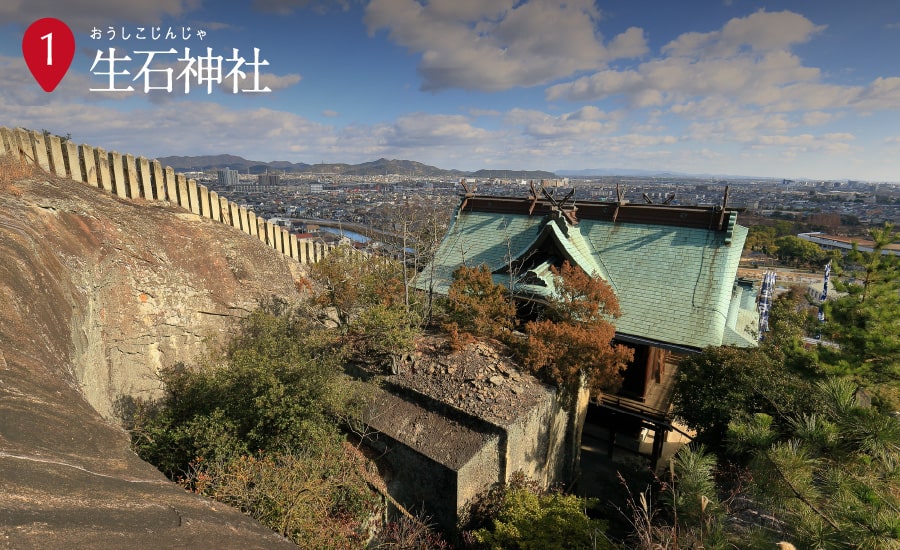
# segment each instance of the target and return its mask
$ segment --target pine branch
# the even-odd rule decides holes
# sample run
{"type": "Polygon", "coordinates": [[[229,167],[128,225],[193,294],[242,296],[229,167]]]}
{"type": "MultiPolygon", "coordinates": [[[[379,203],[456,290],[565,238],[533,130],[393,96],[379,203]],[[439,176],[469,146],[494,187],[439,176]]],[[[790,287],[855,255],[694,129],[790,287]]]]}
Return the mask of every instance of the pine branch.
{"type": "Polygon", "coordinates": [[[827,516],[822,512],[798,490],[794,486],[773,458],[767,452],[765,456],[772,465],[781,478],[787,485],[796,498],[802,502],[808,507],[817,515],[827,523],[834,529],[838,531],[841,529],[827,516]]]}

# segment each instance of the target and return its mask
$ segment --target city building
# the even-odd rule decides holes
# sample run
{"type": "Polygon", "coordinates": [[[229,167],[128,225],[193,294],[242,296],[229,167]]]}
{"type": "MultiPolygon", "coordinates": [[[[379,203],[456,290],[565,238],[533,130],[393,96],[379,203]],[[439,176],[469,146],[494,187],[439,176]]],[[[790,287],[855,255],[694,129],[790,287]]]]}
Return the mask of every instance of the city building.
{"type": "Polygon", "coordinates": [[[258,185],[263,186],[278,186],[280,183],[280,175],[278,174],[266,172],[266,173],[258,175],[258,185]]]}
{"type": "Polygon", "coordinates": [[[221,186],[231,187],[235,186],[239,184],[239,174],[237,170],[225,168],[225,169],[217,171],[218,184],[221,186]]]}

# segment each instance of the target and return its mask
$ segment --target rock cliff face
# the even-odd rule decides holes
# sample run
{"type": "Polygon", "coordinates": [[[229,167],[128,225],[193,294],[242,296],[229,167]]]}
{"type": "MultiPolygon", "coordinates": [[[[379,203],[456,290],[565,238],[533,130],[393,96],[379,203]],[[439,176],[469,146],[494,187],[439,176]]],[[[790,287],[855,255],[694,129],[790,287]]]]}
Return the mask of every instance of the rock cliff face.
{"type": "Polygon", "coordinates": [[[233,327],[234,317],[254,307],[258,299],[273,294],[290,297],[300,266],[233,228],[206,220],[164,204],[122,200],[77,183],[45,175],[12,181],[0,174],[0,547],[172,548],[177,547],[275,547],[289,543],[232,509],[184,492],[130,451],[128,435],[114,423],[116,400],[122,395],[151,396],[160,392],[156,371],[177,361],[190,361],[205,348],[205,340],[219,338],[233,327]]]}

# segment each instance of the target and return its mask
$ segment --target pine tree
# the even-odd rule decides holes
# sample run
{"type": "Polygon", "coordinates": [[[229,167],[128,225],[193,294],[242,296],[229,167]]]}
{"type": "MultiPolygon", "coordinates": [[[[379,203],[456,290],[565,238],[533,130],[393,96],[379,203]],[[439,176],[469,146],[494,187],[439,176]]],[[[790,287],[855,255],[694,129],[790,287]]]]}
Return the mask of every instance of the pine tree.
{"type": "Polygon", "coordinates": [[[900,462],[900,422],[874,408],[862,406],[856,396],[856,385],[849,379],[832,377],[817,385],[825,407],[818,413],[777,419],[761,413],[742,421],[732,422],[729,433],[729,444],[733,452],[751,453],[755,495],[778,518],[785,535],[800,547],[817,548],[897,548],[900,544],[900,482],[897,475],[900,462]]]}
{"type": "Polygon", "coordinates": [[[843,278],[835,281],[835,289],[847,293],[837,300],[826,302],[826,316],[828,320],[823,334],[838,345],[839,349],[823,348],[821,356],[834,374],[849,375],[878,397],[877,402],[889,410],[900,411],[900,316],[900,262],[897,255],[881,253],[894,239],[893,226],[887,224],[881,229],[869,231],[875,244],[872,252],[861,252],[856,246],[846,260],[847,267],[843,278]]]}

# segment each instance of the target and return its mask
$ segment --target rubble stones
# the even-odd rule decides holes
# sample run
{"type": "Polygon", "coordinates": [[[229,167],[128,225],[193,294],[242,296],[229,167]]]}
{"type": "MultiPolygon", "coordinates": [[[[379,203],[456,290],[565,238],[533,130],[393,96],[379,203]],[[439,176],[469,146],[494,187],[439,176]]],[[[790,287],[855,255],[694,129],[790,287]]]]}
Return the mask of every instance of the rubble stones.
{"type": "Polygon", "coordinates": [[[529,374],[521,372],[499,343],[476,342],[455,353],[447,353],[445,340],[438,336],[429,336],[422,339],[414,355],[416,368],[396,371],[397,373],[386,377],[386,381],[425,395],[446,405],[500,426],[508,426],[552,391],[529,374]]]}

